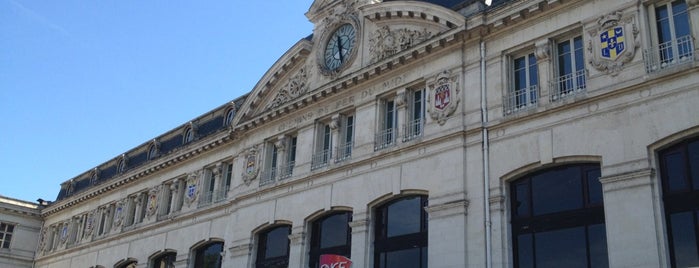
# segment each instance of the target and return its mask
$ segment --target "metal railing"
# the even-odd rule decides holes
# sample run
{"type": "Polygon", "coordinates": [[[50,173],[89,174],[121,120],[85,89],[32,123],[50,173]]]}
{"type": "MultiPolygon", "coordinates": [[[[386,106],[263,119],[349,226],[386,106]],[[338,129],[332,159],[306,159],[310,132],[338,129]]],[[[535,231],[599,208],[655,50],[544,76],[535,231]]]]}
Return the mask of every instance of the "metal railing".
{"type": "Polygon", "coordinates": [[[374,151],[379,150],[395,145],[395,137],[396,133],[395,128],[391,128],[383,130],[382,130],[375,134],[375,138],[374,151]]]}
{"type": "Polygon", "coordinates": [[[561,76],[550,82],[549,87],[549,97],[551,102],[552,102],[578,95],[586,92],[587,76],[587,71],[583,69],[572,73],[561,76]]]}
{"type": "Polygon", "coordinates": [[[291,161],[284,165],[279,166],[276,168],[263,170],[260,175],[260,186],[265,185],[273,183],[277,180],[283,180],[291,177],[293,173],[293,169],[295,165],[295,161],[291,161]]]}
{"type": "Polygon", "coordinates": [[[656,72],[666,68],[693,61],[694,42],[691,35],[686,35],[675,39],[671,40],[649,48],[644,50],[643,56],[644,58],[646,72],[649,73],[656,72]]]}
{"type": "Polygon", "coordinates": [[[536,107],[538,103],[538,98],[539,94],[537,85],[532,85],[532,86],[515,90],[511,90],[508,94],[503,97],[503,103],[504,107],[503,111],[505,115],[509,115],[536,107]]]}
{"type": "Polygon", "coordinates": [[[420,118],[409,122],[404,126],[403,135],[403,142],[409,141],[417,138],[422,136],[423,132],[424,119],[420,118]]]}
{"type": "Polygon", "coordinates": [[[312,155],[311,168],[311,170],[314,170],[322,168],[328,166],[331,155],[331,150],[327,149],[326,150],[322,150],[312,155]]]}
{"type": "Polygon", "coordinates": [[[351,158],[352,152],[353,142],[348,142],[341,145],[336,148],[335,158],[335,162],[339,162],[347,160],[351,158]]]}

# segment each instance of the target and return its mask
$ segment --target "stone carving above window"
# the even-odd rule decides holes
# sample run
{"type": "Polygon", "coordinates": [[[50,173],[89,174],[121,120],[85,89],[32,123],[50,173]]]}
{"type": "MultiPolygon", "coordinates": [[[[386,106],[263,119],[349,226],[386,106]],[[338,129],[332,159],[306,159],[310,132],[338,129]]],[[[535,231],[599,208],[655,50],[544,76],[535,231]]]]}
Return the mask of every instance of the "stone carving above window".
{"type": "Polygon", "coordinates": [[[383,26],[375,31],[369,41],[369,49],[371,58],[371,62],[376,62],[395,54],[403,50],[407,49],[432,37],[433,34],[426,29],[420,30],[413,30],[405,28],[401,29],[392,29],[387,26],[383,26]]]}
{"type": "Polygon", "coordinates": [[[589,62],[593,67],[600,71],[605,72],[610,75],[615,76],[623,70],[623,66],[634,58],[636,51],[640,46],[640,41],[638,38],[639,31],[635,21],[635,17],[633,12],[624,13],[620,11],[615,11],[611,13],[603,16],[585,26],[588,37],[587,49],[589,62]]]}
{"type": "Polygon", "coordinates": [[[307,67],[303,66],[294,76],[290,78],[288,82],[282,87],[272,101],[267,105],[266,110],[278,107],[285,103],[304,95],[308,90],[308,80],[310,76],[310,72],[307,72],[307,67]]]}
{"type": "Polygon", "coordinates": [[[259,172],[259,163],[258,150],[257,146],[253,146],[252,148],[248,149],[245,153],[244,159],[245,163],[245,168],[242,175],[243,181],[248,187],[252,181],[256,178],[259,172]]]}

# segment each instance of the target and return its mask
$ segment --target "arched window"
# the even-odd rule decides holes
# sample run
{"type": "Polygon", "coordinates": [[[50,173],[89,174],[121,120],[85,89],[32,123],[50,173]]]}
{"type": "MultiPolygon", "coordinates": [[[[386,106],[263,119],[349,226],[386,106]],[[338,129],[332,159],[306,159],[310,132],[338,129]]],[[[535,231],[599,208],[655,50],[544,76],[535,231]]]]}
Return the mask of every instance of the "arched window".
{"type": "Polygon", "coordinates": [[[699,266],[699,217],[699,137],[675,145],[660,152],[660,172],[662,183],[668,242],[672,267],[678,267],[699,266]]]}
{"type": "Polygon", "coordinates": [[[319,268],[319,263],[320,255],[327,254],[341,255],[350,258],[351,248],[351,230],[349,226],[352,216],[351,212],[338,212],[323,217],[317,220],[312,223],[310,252],[309,253],[309,266],[312,268],[319,268]]]}
{"type": "Polygon", "coordinates": [[[137,261],[132,259],[133,258],[129,258],[129,259],[121,261],[114,266],[116,268],[136,268],[137,266],[137,261]]]}
{"type": "Polygon", "coordinates": [[[511,220],[513,244],[514,267],[607,267],[608,263],[602,193],[599,164],[579,164],[556,167],[528,175],[510,183],[511,209],[511,220]]]}
{"type": "Polygon", "coordinates": [[[120,173],[124,173],[122,172],[126,171],[126,161],[125,157],[122,156],[118,161],[117,164],[117,172],[120,173]]]}
{"type": "Polygon", "coordinates": [[[379,268],[403,267],[410,268],[427,268],[427,252],[428,248],[427,241],[428,228],[427,214],[424,209],[428,204],[427,196],[418,195],[401,198],[378,207],[375,212],[374,267],[379,268]]]}
{"type": "Polygon", "coordinates": [[[194,267],[199,268],[220,268],[222,259],[221,253],[223,250],[223,242],[213,242],[200,247],[196,250],[194,263],[194,267]]]}
{"type": "Polygon", "coordinates": [[[166,252],[152,259],[150,268],[174,268],[177,254],[176,252],[166,252]]]}
{"type": "Polygon", "coordinates": [[[228,126],[231,125],[232,122],[236,113],[236,109],[233,107],[228,109],[226,115],[224,125],[228,126]]]}
{"type": "Polygon", "coordinates": [[[148,151],[148,159],[151,160],[157,157],[158,155],[158,148],[156,144],[151,144],[148,151]]]}
{"type": "Polygon", "coordinates": [[[183,138],[183,143],[185,143],[185,144],[190,142],[193,141],[194,137],[193,127],[189,127],[184,131],[183,138]]]}
{"type": "Polygon", "coordinates": [[[291,232],[291,227],[287,225],[282,225],[271,228],[258,235],[258,243],[256,265],[257,268],[276,268],[287,267],[289,263],[289,241],[288,237],[291,232]]]}

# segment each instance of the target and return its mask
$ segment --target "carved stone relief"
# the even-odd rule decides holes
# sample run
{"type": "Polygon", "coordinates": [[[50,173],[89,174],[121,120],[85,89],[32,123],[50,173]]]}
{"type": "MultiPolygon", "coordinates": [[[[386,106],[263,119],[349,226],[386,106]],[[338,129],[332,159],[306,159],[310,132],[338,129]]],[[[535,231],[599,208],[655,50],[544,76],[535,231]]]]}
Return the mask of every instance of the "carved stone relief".
{"type": "Polygon", "coordinates": [[[202,172],[198,171],[196,171],[189,174],[188,174],[186,182],[185,191],[185,200],[184,200],[187,205],[187,206],[191,206],[196,200],[198,195],[198,188],[200,173],[202,172]]]}
{"type": "Polygon", "coordinates": [[[278,107],[287,102],[295,99],[299,97],[304,95],[308,90],[308,80],[311,75],[307,70],[307,66],[303,66],[293,77],[289,78],[289,81],[282,87],[274,98],[272,102],[267,105],[266,110],[278,107]]]}
{"type": "Polygon", "coordinates": [[[113,225],[116,227],[122,226],[121,225],[123,221],[125,208],[125,201],[121,200],[117,202],[115,206],[114,217],[113,225]]]}
{"type": "Polygon", "coordinates": [[[387,26],[383,26],[375,31],[369,41],[369,50],[371,58],[371,62],[376,62],[422,42],[432,37],[433,34],[426,29],[420,30],[413,30],[405,28],[401,29],[391,29],[387,26]]]}
{"type": "Polygon", "coordinates": [[[442,126],[446,121],[456,110],[460,101],[460,90],[456,75],[452,75],[451,71],[446,70],[441,72],[427,84],[428,90],[428,111],[432,119],[436,120],[442,126]]]}
{"type": "Polygon", "coordinates": [[[585,26],[588,36],[587,51],[589,63],[598,70],[614,76],[623,70],[623,66],[634,58],[636,51],[640,46],[640,41],[638,38],[639,31],[635,21],[635,12],[624,13],[620,11],[614,11],[612,13],[602,16],[592,23],[585,26]]]}
{"type": "Polygon", "coordinates": [[[247,150],[244,154],[245,165],[245,169],[242,175],[243,181],[248,187],[252,181],[256,178],[259,172],[259,153],[258,146],[256,145],[247,150]]]}
{"type": "Polygon", "coordinates": [[[153,188],[148,192],[147,209],[147,215],[149,218],[154,215],[157,209],[158,205],[158,195],[161,186],[157,186],[153,188]]]}

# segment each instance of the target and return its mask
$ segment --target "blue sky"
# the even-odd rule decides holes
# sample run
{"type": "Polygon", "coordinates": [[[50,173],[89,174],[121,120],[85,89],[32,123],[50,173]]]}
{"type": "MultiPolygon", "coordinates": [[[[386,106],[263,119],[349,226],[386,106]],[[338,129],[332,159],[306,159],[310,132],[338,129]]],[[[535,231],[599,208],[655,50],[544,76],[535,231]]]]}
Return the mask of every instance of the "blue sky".
{"type": "Polygon", "coordinates": [[[0,195],[31,201],[41,198],[54,201],[62,183],[206,112],[251,90],[266,71],[285,51],[312,32],[312,25],[304,15],[313,0],[253,1],[228,0],[204,1],[38,1],[0,0],[0,115],[2,119],[0,130],[0,195]]]}

